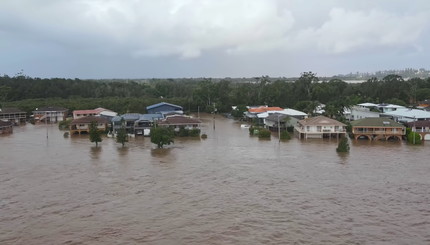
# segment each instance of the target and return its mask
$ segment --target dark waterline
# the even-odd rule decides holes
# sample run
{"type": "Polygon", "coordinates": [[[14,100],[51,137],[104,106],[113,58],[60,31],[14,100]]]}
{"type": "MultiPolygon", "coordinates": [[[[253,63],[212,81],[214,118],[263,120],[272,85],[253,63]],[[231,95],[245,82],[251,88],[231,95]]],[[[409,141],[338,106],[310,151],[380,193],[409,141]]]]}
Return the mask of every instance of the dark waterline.
{"type": "Polygon", "coordinates": [[[14,129],[14,134],[0,137],[0,244],[271,244],[430,244],[430,179],[429,142],[422,146],[410,146],[403,142],[351,142],[351,152],[347,154],[336,154],[337,140],[292,140],[279,143],[275,133],[270,141],[248,137],[248,131],[232,120],[216,117],[214,130],[212,117],[205,115],[203,132],[209,135],[207,139],[176,139],[174,144],[164,149],[156,149],[148,138],[134,138],[123,148],[112,139],[106,137],[97,149],[85,136],[64,138],[56,126],[34,125],[29,124],[14,129]]]}

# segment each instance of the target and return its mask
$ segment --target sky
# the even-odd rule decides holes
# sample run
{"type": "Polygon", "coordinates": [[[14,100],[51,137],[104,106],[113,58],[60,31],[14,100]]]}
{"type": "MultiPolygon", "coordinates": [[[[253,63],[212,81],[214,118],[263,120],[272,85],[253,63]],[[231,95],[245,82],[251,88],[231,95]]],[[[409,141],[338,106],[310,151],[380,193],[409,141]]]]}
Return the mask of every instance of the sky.
{"type": "Polygon", "coordinates": [[[212,0],[13,0],[0,0],[0,74],[14,75],[21,71],[27,76],[45,78],[59,77],[87,79],[123,78],[254,77],[264,76],[279,77],[295,77],[304,72],[311,71],[322,77],[353,72],[372,72],[380,70],[412,68],[430,68],[430,1],[426,0],[212,0]]]}

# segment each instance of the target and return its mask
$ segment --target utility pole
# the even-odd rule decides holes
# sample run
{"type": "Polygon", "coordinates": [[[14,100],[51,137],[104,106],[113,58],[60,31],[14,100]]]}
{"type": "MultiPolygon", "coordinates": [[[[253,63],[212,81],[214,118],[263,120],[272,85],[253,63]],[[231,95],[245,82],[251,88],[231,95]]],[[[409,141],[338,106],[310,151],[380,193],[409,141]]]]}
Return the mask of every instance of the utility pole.
{"type": "Polygon", "coordinates": [[[279,113],[277,117],[278,121],[278,137],[279,143],[281,141],[280,134],[280,115],[279,113]]]}

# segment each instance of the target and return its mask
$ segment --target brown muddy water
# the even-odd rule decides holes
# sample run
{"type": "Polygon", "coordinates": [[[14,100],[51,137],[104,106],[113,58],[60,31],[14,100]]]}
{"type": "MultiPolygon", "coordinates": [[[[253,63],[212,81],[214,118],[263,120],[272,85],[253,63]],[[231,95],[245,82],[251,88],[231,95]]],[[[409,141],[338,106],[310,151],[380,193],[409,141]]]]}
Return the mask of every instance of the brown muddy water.
{"type": "Polygon", "coordinates": [[[430,244],[430,141],[422,146],[410,146],[403,142],[351,142],[351,152],[343,155],[336,154],[337,140],[292,140],[279,143],[275,133],[270,141],[250,137],[247,130],[241,129],[238,122],[218,116],[215,121],[207,116],[203,130],[208,136],[206,140],[176,139],[175,144],[163,149],[155,149],[149,138],[134,138],[123,148],[112,139],[106,137],[97,149],[87,136],[65,138],[57,126],[31,125],[17,127],[12,135],[0,137],[0,244],[430,244]]]}

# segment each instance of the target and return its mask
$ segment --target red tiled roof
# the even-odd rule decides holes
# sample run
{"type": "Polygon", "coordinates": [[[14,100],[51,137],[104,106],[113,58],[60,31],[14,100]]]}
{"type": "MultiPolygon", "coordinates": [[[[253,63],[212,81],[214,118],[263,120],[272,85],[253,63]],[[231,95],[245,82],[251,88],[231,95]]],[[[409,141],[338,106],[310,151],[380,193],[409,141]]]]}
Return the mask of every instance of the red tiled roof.
{"type": "Polygon", "coordinates": [[[263,107],[254,108],[250,108],[248,111],[252,113],[261,113],[269,111],[282,111],[283,109],[284,108],[276,107],[265,107],[261,106],[263,107]]]}

